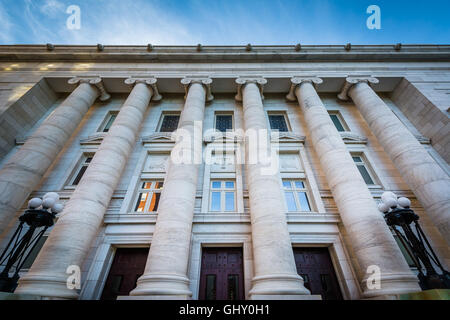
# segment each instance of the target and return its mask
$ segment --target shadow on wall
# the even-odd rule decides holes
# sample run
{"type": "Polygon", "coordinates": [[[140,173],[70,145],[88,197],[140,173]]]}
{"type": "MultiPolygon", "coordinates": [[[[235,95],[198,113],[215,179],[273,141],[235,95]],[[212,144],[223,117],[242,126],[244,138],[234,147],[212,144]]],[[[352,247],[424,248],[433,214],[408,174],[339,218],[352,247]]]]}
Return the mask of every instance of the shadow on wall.
{"type": "Polygon", "coordinates": [[[29,89],[28,85],[26,91],[21,89],[22,87],[13,88],[6,105],[0,105],[0,163],[8,153],[18,144],[22,142],[29,131],[49,110],[59,98],[59,94],[54,92],[48,84],[46,80],[43,78],[35,84],[29,89]],[[20,96],[15,102],[8,106],[8,102],[16,99],[15,95],[20,96]]]}

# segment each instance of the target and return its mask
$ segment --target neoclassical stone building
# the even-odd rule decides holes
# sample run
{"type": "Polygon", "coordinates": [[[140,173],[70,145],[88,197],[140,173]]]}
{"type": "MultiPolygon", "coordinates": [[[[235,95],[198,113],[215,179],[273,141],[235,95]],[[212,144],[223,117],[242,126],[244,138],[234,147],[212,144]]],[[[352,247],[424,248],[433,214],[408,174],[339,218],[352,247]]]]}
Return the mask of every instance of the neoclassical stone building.
{"type": "Polygon", "coordinates": [[[31,46],[0,46],[0,227],[2,248],[7,244],[30,197],[41,197],[47,192],[58,192],[65,206],[55,225],[46,234],[27,260],[15,293],[55,299],[343,299],[384,298],[421,290],[408,253],[388,227],[376,206],[385,190],[410,198],[435,251],[447,268],[450,264],[450,184],[448,163],[450,159],[450,46],[249,46],[245,47],[119,46],[31,46]],[[80,288],[66,285],[73,266],[81,268],[80,288]],[[381,272],[380,288],[367,285],[374,266],[381,272]],[[263,156],[248,160],[261,151],[277,155],[275,164],[263,156]],[[178,153],[187,152],[190,161],[174,161],[178,153]]]}

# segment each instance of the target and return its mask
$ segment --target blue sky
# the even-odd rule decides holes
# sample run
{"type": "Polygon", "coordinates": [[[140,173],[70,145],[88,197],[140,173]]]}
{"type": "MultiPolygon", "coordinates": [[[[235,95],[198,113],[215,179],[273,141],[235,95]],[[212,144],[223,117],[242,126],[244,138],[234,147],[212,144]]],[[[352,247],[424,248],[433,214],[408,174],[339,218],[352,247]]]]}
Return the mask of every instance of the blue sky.
{"type": "Polygon", "coordinates": [[[0,0],[0,44],[41,44],[45,43],[64,44],[115,44],[194,45],[198,43],[205,45],[283,44],[344,44],[348,42],[355,44],[388,44],[397,42],[423,44],[450,44],[450,0],[409,1],[405,0],[258,0],[45,0],[0,0]],[[381,10],[381,30],[369,30],[366,25],[366,20],[371,15],[365,12],[369,5],[378,5],[381,10]],[[70,15],[65,12],[70,5],[78,5],[81,13],[81,26],[79,30],[69,30],[65,24],[70,15]]]}

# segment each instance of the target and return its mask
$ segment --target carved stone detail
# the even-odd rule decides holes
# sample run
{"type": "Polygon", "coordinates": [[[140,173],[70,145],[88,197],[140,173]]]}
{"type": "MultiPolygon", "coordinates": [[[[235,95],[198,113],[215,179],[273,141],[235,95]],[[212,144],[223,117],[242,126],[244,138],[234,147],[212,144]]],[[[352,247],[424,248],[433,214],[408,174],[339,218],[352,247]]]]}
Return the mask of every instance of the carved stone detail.
{"type": "Polygon", "coordinates": [[[170,132],[159,132],[146,136],[142,137],[141,141],[142,141],[143,144],[152,143],[174,143],[175,141],[172,137],[172,133],[170,132]]]}
{"type": "Polygon", "coordinates": [[[299,85],[304,82],[308,82],[313,84],[316,88],[319,84],[323,83],[323,80],[321,78],[314,76],[306,76],[304,77],[292,77],[291,80],[291,86],[289,92],[285,98],[289,101],[297,101],[297,98],[295,94],[295,88],[299,85]]]}
{"type": "Polygon", "coordinates": [[[101,101],[105,101],[109,100],[111,96],[110,95],[105,89],[103,81],[101,77],[75,77],[68,80],[68,83],[71,84],[88,83],[95,86],[98,90],[100,94],[99,99],[101,101]]]}
{"type": "Polygon", "coordinates": [[[348,92],[354,85],[360,82],[364,82],[370,85],[371,84],[378,84],[379,82],[380,81],[376,78],[371,76],[351,76],[347,77],[343,87],[341,91],[338,95],[338,99],[345,101],[349,100],[348,92]]]}
{"type": "Polygon", "coordinates": [[[212,94],[211,87],[212,79],[208,77],[197,77],[199,78],[193,77],[186,77],[182,79],[181,78],[181,82],[184,86],[185,90],[185,99],[186,99],[190,85],[194,83],[199,83],[203,85],[205,87],[206,91],[206,101],[209,102],[211,101],[215,98],[212,94]]]}
{"type": "Polygon", "coordinates": [[[204,136],[203,140],[206,144],[216,142],[220,142],[224,143],[229,142],[240,143],[244,141],[244,136],[236,132],[222,132],[218,131],[204,136]]]}
{"type": "Polygon", "coordinates": [[[263,88],[266,83],[267,85],[267,81],[265,78],[261,77],[256,77],[252,78],[248,77],[240,77],[235,80],[237,84],[237,93],[235,97],[236,101],[242,101],[242,89],[245,84],[250,83],[254,83],[258,85],[260,91],[261,97],[261,99],[264,99],[263,92],[263,88]]]}
{"type": "Polygon", "coordinates": [[[163,98],[162,97],[159,92],[157,85],[157,79],[153,77],[146,78],[130,77],[124,80],[125,84],[130,85],[134,85],[137,83],[144,83],[148,85],[152,88],[153,92],[152,101],[159,101],[163,98]]]}
{"type": "Polygon", "coordinates": [[[279,132],[278,134],[274,134],[272,131],[271,136],[271,142],[286,143],[302,143],[302,145],[305,141],[306,137],[295,133],[289,132],[279,132]]]}
{"type": "Polygon", "coordinates": [[[341,137],[346,144],[366,144],[368,140],[367,138],[351,132],[347,131],[343,132],[339,132],[341,137]]]}

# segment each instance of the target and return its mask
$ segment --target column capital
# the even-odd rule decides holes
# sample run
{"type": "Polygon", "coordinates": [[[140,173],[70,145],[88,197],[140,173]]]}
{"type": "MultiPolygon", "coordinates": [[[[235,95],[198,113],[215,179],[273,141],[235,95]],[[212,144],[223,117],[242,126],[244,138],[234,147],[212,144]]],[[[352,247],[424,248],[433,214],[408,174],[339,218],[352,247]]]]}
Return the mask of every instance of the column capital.
{"type": "Polygon", "coordinates": [[[295,76],[290,79],[291,83],[290,89],[288,94],[286,95],[286,99],[289,101],[295,101],[296,99],[295,91],[296,87],[306,82],[306,83],[310,83],[315,87],[320,84],[324,81],[320,78],[315,76],[297,77],[295,76]]]}
{"type": "Polygon", "coordinates": [[[209,77],[184,77],[181,81],[185,89],[185,99],[186,99],[189,89],[190,85],[194,83],[198,83],[204,86],[206,90],[206,101],[209,102],[211,101],[215,98],[212,94],[211,87],[212,79],[209,77]]]}
{"type": "Polygon", "coordinates": [[[100,95],[99,96],[100,101],[105,101],[109,100],[111,96],[110,95],[105,89],[103,81],[101,77],[77,77],[77,76],[68,80],[69,85],[70,84],[74,84],[87,83],[95,86],[98,90],[100,95]]]}
{"type": "Polygon", "coordinates": [[[160,101],[162,98],[158,90],[157,83],[157,79],[154,77],[143,78],[139,77],[130,77],[124,80],[125,84],[134,86],[135,84],[139,83],[143,83],[151,87],[153,91],[153,95],[151,100],[156,101],[160,101]]]}
{"type": "Polygon", "coordinates": [[[237,85],[237,93],[234,98],[238,101],[242,101],[242,87],[249,83],[255,83],[259,88],[262,100],[264,99],[263,90],[264,85],[267,84],[267,80],[265,78],[261,77],[240,77],[235,80],[235,81],[237,85]]]}
{"type": "Polygon", "coordinates": [[[379,81],[378,79],[372,76],[348,76],[345,80],[345,82],[341,91],[338,95],[338,98],[345,101],[350,99],[349,98],[348,93],[351,88],[356,84],[362,82],[367,83],[368,85],[372,84],[376,84],[380,82],[379,81]]]}

